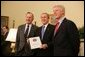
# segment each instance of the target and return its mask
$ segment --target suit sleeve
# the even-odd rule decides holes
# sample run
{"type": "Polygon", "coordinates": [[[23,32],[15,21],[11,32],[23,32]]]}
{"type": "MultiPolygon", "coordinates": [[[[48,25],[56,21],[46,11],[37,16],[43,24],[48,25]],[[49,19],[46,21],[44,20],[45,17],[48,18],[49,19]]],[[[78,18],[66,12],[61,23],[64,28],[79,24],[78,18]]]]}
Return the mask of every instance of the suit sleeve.
{"type": "Polygon", "coordinates": [[[68,33],[70,41],[72,48],[77,56],[79,52],[80,43],[79,34],[79,32],[75,24],[71,21],[70,23],[69,21],[68,28],[68,33]]]}
{"type": "Polygon", "coordinates": [[[39,27],[37,26],[35,26],[35,33],[34,31],[35,35],[34,34],[35,37],[38,36],[38,32],[37,34],[39,27]]]}
{"type": "Polygon", "coordinates": [[[50,33],[49,31],[50,35],[49,36],[51,37],[48,37],[52,40],[49,42],[47,42],[48,47],[53,48],[53,40],[54,30],[54,26],[52,26],[51,29],[50,33]]]}
{"type": "Polygon", "coordinates": [[[19,45],[20,37],[19,36],[19,32],[20,28],[18,26],[18,29],[16,39],[16,44],[15,49],[16,55],[18,55],[19,45]]]}

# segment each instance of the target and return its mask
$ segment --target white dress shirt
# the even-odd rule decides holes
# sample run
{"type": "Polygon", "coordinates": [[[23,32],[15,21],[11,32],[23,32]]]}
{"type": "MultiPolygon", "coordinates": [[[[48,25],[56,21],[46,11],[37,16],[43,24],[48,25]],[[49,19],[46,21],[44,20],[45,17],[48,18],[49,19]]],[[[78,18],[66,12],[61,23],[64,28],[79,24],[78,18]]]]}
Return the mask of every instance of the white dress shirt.
{"type": "MultiPolygon", "coordinates": [[[[29,28],[27,36],[28,35],[29,35],[32,25],[33,24],[29,24],[29,28]]],[[[25,25],[25,30],[24,32],[25,34],[28,24],[25,25]]]]}
{"type": "Polygon", "coordinates": [[[58,23],[59,22],[58,28],[59,26],[60,28],[60,26],[63,21],[65,17],[66,16],[62,17],[63,18],[59,19],[58,23]]]}

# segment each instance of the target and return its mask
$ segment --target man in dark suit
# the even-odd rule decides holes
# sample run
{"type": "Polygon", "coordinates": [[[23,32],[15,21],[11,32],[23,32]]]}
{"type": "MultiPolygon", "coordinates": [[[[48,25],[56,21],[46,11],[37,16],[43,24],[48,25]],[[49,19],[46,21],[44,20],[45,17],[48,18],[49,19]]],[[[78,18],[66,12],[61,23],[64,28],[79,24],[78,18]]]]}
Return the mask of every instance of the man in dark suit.
{"type": "Polygon", "coordinates": [[[27,41],[28,38],[36,36],[35,35],[36,30],[38,27],[32,24],[32,22],[34,18],[34,17],[33,13],[29,12],[27,12],[26,17],[26,24],[24,24],[18,27],[18,30],[16,40],[16,55],[23,56],[32,56],[34,54],[32,50],[30,49],[30,45],[27,41]]]}
{"type": "Polygon", "coordinates": [[[52,39],[54,30],[54,26],[50,24],[49,23],[49,15],[46,13],[42,13],[41,16],[41,21],[43,25],[40,27],[39,28],[37,31],[36,35],[37,33],[37,37],[38,35],[40,37],[42,44],[40,48],[38,49],[37,50],[36,54],[37,52],[37,56],[53,56],[53,48],[52,39]]]}
{"type": "Polygon", "coordinates": [[[65,19],[65,10],[64,6],[60,5],[56,5],[53,7],[53,11],[56,19],[56,23],[54,33],[54,38],[53,36],[54,41],[53,39],[54,43],[54,56],[78,56],[79,48],[80,45],[79,34],[78,30],[75,24],[73,24],[75,23],[69,20],[68,21],[66,17],[65,19]]]}

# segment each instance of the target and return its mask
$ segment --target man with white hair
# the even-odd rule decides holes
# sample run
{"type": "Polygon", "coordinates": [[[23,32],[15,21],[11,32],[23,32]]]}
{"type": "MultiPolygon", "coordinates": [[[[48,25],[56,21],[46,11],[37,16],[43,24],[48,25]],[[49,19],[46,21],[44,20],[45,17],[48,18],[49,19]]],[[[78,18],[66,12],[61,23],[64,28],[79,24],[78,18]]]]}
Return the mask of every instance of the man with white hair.
{"type": "Polygon", "coordinates": [[[54,8],[53,9],[54,15],[56,19],[56,23],[54,33],[53,39],[55,40],[53,40],[54,46],[54,56],[78,56],[79,48],[80,44],[79,37],[79,33],[77,28],[75,24],[73,24],[75,23],[69,20],[65,17],[65,7],[61,5],[56,5],[52,7],[54,8]]]}
{"type": "Polygon", "coordinates": [[[16,50],[16,56],[33,56],[34,54],[34,52],[35,51],[31,50],[29,42],[26,41],[31,37],[35,37],[36,35],[36,31],[38,27],[36,25],[32,24],[32,23],[34,19],[34,14],[30,12],[27,12],[26,15],[26,20],[25,18],[26,22],[26,23],[19,26],[18,29],[16,39],[16,47],[15,52],[16,50]]]}

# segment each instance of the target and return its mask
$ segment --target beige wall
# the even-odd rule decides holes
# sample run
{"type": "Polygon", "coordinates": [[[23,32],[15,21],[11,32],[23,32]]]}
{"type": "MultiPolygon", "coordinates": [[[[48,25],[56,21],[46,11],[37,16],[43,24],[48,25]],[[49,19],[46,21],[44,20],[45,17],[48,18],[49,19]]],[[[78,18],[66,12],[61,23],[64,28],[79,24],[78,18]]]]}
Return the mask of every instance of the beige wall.
{"type": "Polygon", "coordinates": [[[25,23],[25,13],[29,11],[34,13],[35,17],[35,20],[33,21],[36,21],[38,26],[42,25],[41,24],[40,19],[40,14],[43,12],[48,12],[50,14],[54,13],[52,11],[52,6],[56,4],[63,5],[65,6],[66,10],[66,17],[71,20],[75,22],[78,28],[82,27],[83,25],[84,27],[84,1],[1,1],[1,16],[9,16],[9,27],[11,28],[13,24],[13,20],[15,20],[15,28],[16,28],[20,25],[24,23],[25,23]]]}

